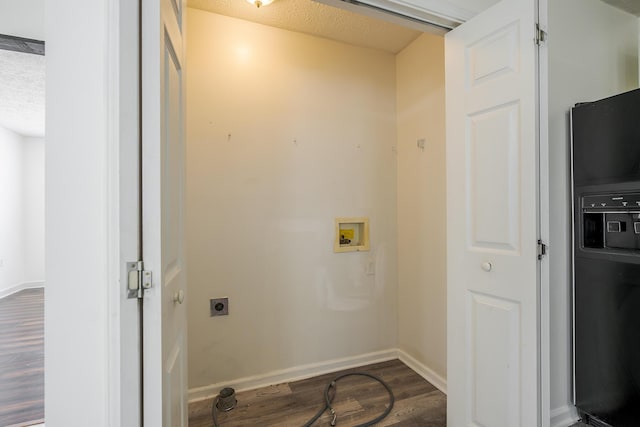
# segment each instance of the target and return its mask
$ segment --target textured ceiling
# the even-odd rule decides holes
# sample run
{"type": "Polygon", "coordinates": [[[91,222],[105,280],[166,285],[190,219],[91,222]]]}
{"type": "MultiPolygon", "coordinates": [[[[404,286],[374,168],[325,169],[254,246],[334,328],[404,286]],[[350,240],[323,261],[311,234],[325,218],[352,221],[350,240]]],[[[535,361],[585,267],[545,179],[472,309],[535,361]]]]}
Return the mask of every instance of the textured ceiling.
{"type": "Polygon", "coordinates": [[[636,0],[603,0],[604,2],[637,16],[640,16],[640,1],[636,0]]]}
{"type": "Polygon", "coordinates": [[[276,0],[270,5],[258,8],[244,0],[188,0],[188,6],[191,7],[279,28],[331,39],[359,46],[378,49],[395,54],[401,50],[418,37],[422,33],[401,26],[329,6],[309,0],[276,0]]]}
{"type": "Polygon", "coordinates": [[[4,127],[22,135],[43,137],[45,125],[45,57],[40,55],[0,50],[0,126],[4,127]]]}

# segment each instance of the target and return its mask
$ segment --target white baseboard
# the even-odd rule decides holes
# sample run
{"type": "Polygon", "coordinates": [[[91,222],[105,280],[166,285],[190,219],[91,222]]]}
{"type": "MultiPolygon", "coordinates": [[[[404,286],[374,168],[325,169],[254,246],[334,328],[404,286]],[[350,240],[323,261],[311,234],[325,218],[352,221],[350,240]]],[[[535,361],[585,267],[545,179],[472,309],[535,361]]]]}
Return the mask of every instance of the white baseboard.
{"type": "Polygon", "coordinates": [[[441,391],[446,395],[447,393],[447,380],[414,358],[403,351],[398,349],[398,358],[409,367],[441,391]]]}
{"type": "Polygon", "coordinates": [[[273,371],[265,374],[242,378],[225,382],[194,388],[189,390],[189,402],[193,402],[211,398],[217,395],[222,388],[227,387],[233,387],[237,392],[259,388],[282,383],[296,381],[312,377],[355,367],[392,360],[398,359],[398,352],[395,348],[352,357],[331,360],[324,362],[309,364],[281,370],[273,371]]]}
{"type": "Polygon", "coordinates": [[[576,422],[579,418],[575,409],[573,405],[568,404],[551,410],[550,415],[551,418],[550,423],[550,427],[566,427],[570,426],[576,422]]]}
{"type": "Polygon", "coordinates": [[[193,402],[211,398],[216,396],[223,387],[232,387],[238,392],[259,388],[282,383],[296,381],[346,369],[397,359],[401,361],[445,394],[447,393],[447,384],[445,379],[403,351],[396,349],[391,349],[347,358],[337,359],[280,370],[261,375],[242,378],[195,388],[189,390],[189,402],[193,402]]]}
{"type": "Polygon", "coordinates": [[[0,299],[4,298],[17,292],[27,289],[44,287],[44,281],[39,281],[37,282],[30,282],[13,285],[5,289],[0,290],[0,299]]]}

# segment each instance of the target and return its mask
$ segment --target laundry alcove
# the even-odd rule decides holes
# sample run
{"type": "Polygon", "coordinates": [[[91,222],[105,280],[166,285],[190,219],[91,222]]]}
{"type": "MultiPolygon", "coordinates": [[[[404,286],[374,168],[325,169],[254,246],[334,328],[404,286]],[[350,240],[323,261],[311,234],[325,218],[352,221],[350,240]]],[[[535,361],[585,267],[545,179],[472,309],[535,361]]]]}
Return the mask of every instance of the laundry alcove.
{"type": "MultiPolygon", "coordinates": [[[[446,335],[444,41],[442,34],[428,34],[312,3],[308,8],[322,27],[323,14],[339,14],[348,30],[328,38],[263,25],[199,9],[188,8],[189,31],[186,74],[187,96],[187,238],[189,313],[189,383],[191,399],[213,395],[228,382],[246,388],[349,366],[398,357],[398,350],[433,375],[432,382],[443,387],[446,375],[446,335]],[[368,251],[334,253],[335,217],[368,217],[370,246],[368,251]],[[229,316],[209,318],[209,298],[229,296],[229,316]]],[[[278,14],[278,1],[254,13],[278,14]]]]}

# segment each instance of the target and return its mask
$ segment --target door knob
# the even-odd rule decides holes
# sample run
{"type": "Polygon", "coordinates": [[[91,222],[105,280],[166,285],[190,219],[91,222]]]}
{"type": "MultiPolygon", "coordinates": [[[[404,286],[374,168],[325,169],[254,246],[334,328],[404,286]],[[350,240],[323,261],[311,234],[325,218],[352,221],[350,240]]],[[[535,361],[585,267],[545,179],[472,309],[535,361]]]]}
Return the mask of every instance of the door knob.
{"type": "Polygon", "coordinates": [[[490,272],[492,268],[492,264],[489,262],[483,262],[481,265],[481,267],[484,271],[489,272],[490,272]]]}
{"type": "Polygon", "coordinates": [[[180,291],[175,292],[173,296],[173,302],[175,303],[182,304],[184,300],[184,293],[182,290],[178,290],[180,291]]]}

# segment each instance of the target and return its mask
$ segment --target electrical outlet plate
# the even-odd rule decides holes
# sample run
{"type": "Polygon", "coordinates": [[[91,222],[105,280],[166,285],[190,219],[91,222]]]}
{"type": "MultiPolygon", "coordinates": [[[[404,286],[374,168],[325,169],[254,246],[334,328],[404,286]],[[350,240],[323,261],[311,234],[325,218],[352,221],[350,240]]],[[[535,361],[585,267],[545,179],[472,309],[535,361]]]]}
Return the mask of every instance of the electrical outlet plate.
{"type": "Polygon", "coordinates": [[[371,276],[375,275],[375,262],[374,260],[370,260],[367,262],[366,273],[367,275],[371,276]]]}
{"type": "Polygon", "coordinates": [[[224,297],[222,298],[218,298],[210,299],[210,317],[229,315],[229,297],[224,297]]]}

